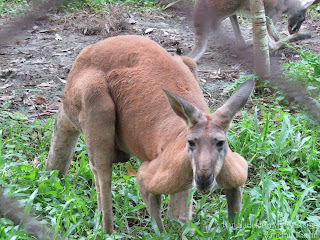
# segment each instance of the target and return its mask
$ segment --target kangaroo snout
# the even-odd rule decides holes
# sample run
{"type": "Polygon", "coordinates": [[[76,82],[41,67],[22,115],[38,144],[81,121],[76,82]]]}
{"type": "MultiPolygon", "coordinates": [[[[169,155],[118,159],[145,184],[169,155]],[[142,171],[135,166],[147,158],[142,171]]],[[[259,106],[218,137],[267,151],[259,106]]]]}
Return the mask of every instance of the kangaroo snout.
{"type": "Polygon", "coordinates": [[[305,20],[306,14],[306,10],[297,10],[290,13],[288,13],[288,30],[290,34],[298,33],[302,24],[305,20]]]}
{"type": "Polygon", "coordinates": [[[294,23],[290,24],[289,22],[288,26],[288,30],[290,34],[293,34],[299,31],[300,28],[302,23],[304,20],[304,18],[302,22],[294,23]]]}
{"type": "Polygon", "coordinates": [[[214,174],[212,173],[210,174],[196,174],[195,177],[195,181],[196,187],[199,191],[206,192],[210,190],[213,184],[214,180],[214,174]]]}

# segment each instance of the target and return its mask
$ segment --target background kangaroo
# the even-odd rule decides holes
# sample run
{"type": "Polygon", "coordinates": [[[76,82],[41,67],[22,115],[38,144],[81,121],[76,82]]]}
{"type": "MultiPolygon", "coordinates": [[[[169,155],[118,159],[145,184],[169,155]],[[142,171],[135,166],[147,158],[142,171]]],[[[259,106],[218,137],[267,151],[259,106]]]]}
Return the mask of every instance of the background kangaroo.
{"type": "MultiPolygon", "coordinates": [[[[235,33],[235,39],[238,46],[245,47],[246,43],[242,36],[236,14],[243,11],[250,12],[250,0],[226,0],[222,1],[218,0],[196,0],[194,7],[194,27],[195,37],[193,49],[189,55],[195,61],[199,60],[205,51],[209,35],[212,29],[217,29],[222,21],[228,17],[230,18],[233,29],[235,33]]],[[[318,2],[314,0],[264,0],[265,12],[268,18],[272,19],[274,25],[276,24],[283,14],[287,14],[288,18],[288,30],[291,35],[283,40],[294,41],[312,37],[308,34],[298,34],[301,25],[305,19],[307,7],[318,2]]],[[[267,18],[267,25],[270,50],[276,50],[282,47],[284,44],[280,41],[278,36],[269,20],[267,18]]]]}
{"type": "Polygon", "coordinates": [[[63,96],[63,104],[56,118],[46,169],[59,169],[61,176],[67,173],[80,132],[84,133],[91,169],[94,175],[98,201],[98,209],[103,212],[102,226],[106,233],[113,233],[111,186],[112,163],[129,160],[131,153],[142,161],[137,177],[138,187],[149,213],[156,221],[160,230],[164,230],[160,214],[161,204],[161,194],[170,194],[169,212],[171,216],[186,223],[191,217],[191,202],[186,209],[189,192],[192,185],[201,191],[207,192],[216,187],[223,187],[227,189],[228,214],[231,220],[235,213],[239,212],[242,198],[241,187],[247,179],[247,162],[238,154],[232,152],[228,146],[226,132],[235,114],[244,106],[254,87],[254,81],[250,80],[243,84],[229,100],[212,115],[204,98],[197,79],[195,63],[189,57],[173,57],[155,42],[140,36],[120,36],[105,40],[84,49],[77,58],[68,77],[63,96]]]}

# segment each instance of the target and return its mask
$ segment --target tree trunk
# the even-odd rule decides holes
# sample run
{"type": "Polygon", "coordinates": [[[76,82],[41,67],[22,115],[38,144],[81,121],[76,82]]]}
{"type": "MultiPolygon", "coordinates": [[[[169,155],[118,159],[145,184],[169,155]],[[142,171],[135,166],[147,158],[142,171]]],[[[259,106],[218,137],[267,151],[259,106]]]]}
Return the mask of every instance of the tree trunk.
{"type": "Polygon", "coordinates": [[[269,79],[270,75],[270,60],[269,55],[268,36],[266,24],[265,10],[264,9],[263,0],[250,0],[250,5],[252,18],[253,38],[254,60],[254,73],[264,80],[269,79]]]}

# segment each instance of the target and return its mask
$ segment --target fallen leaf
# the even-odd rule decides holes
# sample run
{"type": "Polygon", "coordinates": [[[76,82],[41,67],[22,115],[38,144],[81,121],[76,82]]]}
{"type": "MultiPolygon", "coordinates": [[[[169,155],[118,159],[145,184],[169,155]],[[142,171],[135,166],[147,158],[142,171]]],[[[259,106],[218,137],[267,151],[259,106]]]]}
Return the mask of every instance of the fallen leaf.
{"type": "Polygon", "coordinates": [[[53,83],[51,82],[46,82],[48,83],[42,83],[35,86],[38,88],[52,88],[53,87],[53,83]]]}
{"type": "Polygon", "coordinates": [[[59,30],[55,29],[52,29],[48,30],[42,30],[38,32],[40,33],[52,33],[59,32],[59,30]]]}
{"type": "Polygon", "coordinates": [[[165,10],[173,6],[177,3],[181,1],[182,0],[178,0],[174,2],[168,4],[164,9],[165,10]]]}
{"type": "MultiPolygon", "coordinates": [[[[110,34],[110,29],[109,24],[105,24],[105,28],[108,34],[109,32],[110,34]]],[[[84,34],[85,34],[85,33],[84,32],[84,34]]]]}
{"type": "Polygon", "coordinates": [[[52,114],[53,113],[45,112],[43,113],[38,113],[30,116],[31,118],[40,117],[47,116],[51,116],[52,114]]]}
{"type": "Polygon", "coordinates": [[[145,30],[145,34],[149,34],[149,33],[153,32],[154,29],[152,28],[148,28],[145,30]]]}
{"type": "Polygon", "coordinates": [[[222,75],[220,68],[216,71],[212,71],[209,75],[209,78],[214,79],[222,79],[226,76],[223,74],[222,75]]]}
{"type": "Polygon", "coordinates": [[[35,105],[33,101],[31,99],[28,92],[25,92],[22,98],[23,104],[30,106],[34,106],[35,105]]]}
{"type": "Polygon", "coordinates": [[[47,112],[51,114],[54,113],[58,113],[59,111],[59,109],[55,110],[48,110],[47,112]]]}
{"type": "Polygon", "coordinates": [[[46,109],[48,110],[46,111],[53,111],[51,112],[57,111],[58,111],[58,110],[60,107],[62,103],[60,102],[55,102],[51,103],[50,105],[48,105],[46,109]]]}
{"type": "Polygon", "coordinates": [[[35,97],[35,101],[37,105],[42,105],[46,103],[46,98],[44,96],[38,95],[36,96],[35,97]]]}
{"type": "Polygon", "coordinates": [[[61,78],[58,78],[61,82],[65,84],[67,81],[61,78]]]}
{"type": "Polygon", "coordinates": [[[61,41],[62,39],[62,37],[60,35],[56,34],[55,40],[61,41]]]}
{"type": "Polygon", "coordinates": [[[131,18],[128,20],[129,24],[133,24],[132,25],[137,23],[137,21],[131,18]]]}
{"type": "Polygon", "coordinates": [[[18,71],[18,69],[6,69],[1,71],[0,69],[0,76],[4,77],[8,77],[9,76],[13,73],[18,71]]]}
{"type": "Polygon", "coordinates": [[[39,162],[37,158],[37,156],[33,161],[29,162],[32,167],[35,168],[36,168],[39,162]]]}
{"type": "Polygon", "coordinates": [[[42,38],[42,40],[54,40],[56,38],[50,37],[49,38],[45,37],[47,38],[42,38]]]}
{"type": "Polygon", "coordinates": [[[137,176],[137,173],[130,165],[126,164],[125,167],[126,165],[127,173],[124,175],[128,176],[135,177],[137,176]]]}
{"type": "Polygon", "coordinates": [[[46,63],[44,59],[36,59],[30,62],[33,64],[43,64],[47,63],[47,61],[46,63]]]}
{"type": "Polygon", "coordinates": [[[32,27],[33,31],[38,31],[39,30],[39,26],[34,26],[32,27]]]}

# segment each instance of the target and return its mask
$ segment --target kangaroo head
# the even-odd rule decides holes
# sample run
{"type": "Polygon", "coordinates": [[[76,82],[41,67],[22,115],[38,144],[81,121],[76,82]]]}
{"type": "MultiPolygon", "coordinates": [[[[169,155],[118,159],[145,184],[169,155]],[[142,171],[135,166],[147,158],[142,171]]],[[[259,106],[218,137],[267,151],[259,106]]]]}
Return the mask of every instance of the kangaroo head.
{"type": "Polygon", "coordinates": [[[213,114],[207,114],[203,113],[188,101],[165,90],[166,95],[171,106],[175,113],[184,120],[188,130],[186,141],[186,145],[189,161],[190,159],[193,171],[193,185],[199,190],[206,193],[217,186],[216,179],[221,170],[228,151],[228,145],[226,133],[235,115],[246,103],[251,93],[254,86],[254,80],[248,80],[239,87],[229,100],[213,114]]]}
{"type": "Polygon", "coordinates": [[[291,3],[293,6],[287,10],[288,24],[288,30],[290,34],[293,34],[298,32],[301,26],[305,19],[306,15],[307,8],[311,5],[312,5],[315,0],[298,0],[300,1],[295,1],[291,3]]]}

